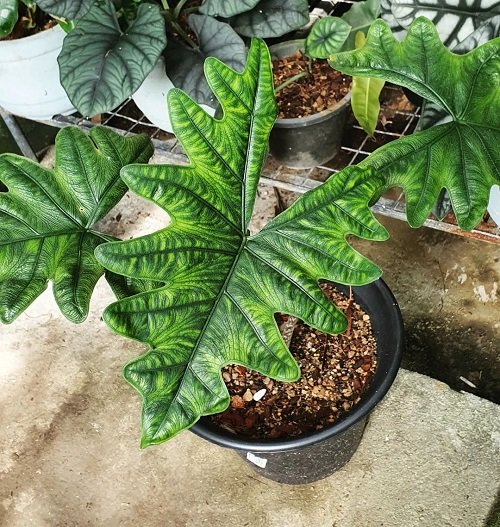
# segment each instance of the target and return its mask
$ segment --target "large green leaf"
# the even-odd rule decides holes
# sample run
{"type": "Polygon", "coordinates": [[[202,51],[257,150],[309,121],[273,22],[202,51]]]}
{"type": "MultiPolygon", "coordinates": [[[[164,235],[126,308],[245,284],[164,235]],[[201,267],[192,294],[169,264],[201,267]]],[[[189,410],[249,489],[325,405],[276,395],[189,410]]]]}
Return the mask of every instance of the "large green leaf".
{"type": "Polygon", "coordinates": [[[446,188],[450,194],[454,212],[461,228],[469,230],[479,223],[486,207],[491,186],[500,181],[500,74],[500,39],[496,39],[465,55],[453,54],[442,44],[432,23],[424,18],[419,18],[410,27],[405,40],[400,43],[394,38],[385,22],[378,20],[371,26],[365,46],[358,50],[338,54],[331,58],[331,65],[342,72],[352,75],[380,78],[402,85],[443,108],[452,117],[452,121],[412,135],[382,147],[363,162],[362,166],[371,166],[385,175],[388,186],[401,186],[406,194],[407,217],[411,226],[419,226],[424,222],[442,189],[446,188]]]}
{"type": "Polygon", "coordinates": [[[260,0],[204,0],[199,10],[202,13],[206,15],[225,18],[229,18],[252,9],[258,4],[260,0]]]}
{"type": "MultiPolygon", "coordinates": [[[[494,38],[500,36],[500,14],[490,18],[473,32],[451,49],[454,53],[463,54],[467,53],[494,38]]],[[[438,124],[448,122],[451,118],[445,111],[435,104],[424,101],[417,129],[425,129],[438,124]]]]}
{"type": "Polygon", "coordinates": [[[122,32],[118,23],[114,7],[110,0],[104,0],[92,7],[90,11],[78,21],[76,27],[65,38],[63,48],[58,59],[62,84],[74,106],[86,117],[111,110],[136,91],[152,69],[166,44],[165,24],[159,6],[147,3],[140,6],[135,20],[128,28],[126,33],[122,32]]]}
{"type": "Polygon", "coordinates": [[[36,0],[36,5],[46,12],[55,16],[64,18],[71,20],[77,19],[87,13],[95,0],[36,0]]]}
{"type": "MultiPolygon", "coordinates": [[[[380,109],[379,96],[386,81],[376,78],[354,76],[352,79],[351,100],[351,105],[353,113],[357,121],[369,136],[373,136],[378,120],[380,109]]],[[[361,31],[356,36],[356,48],[362,47],[365,43],[365,36],[361,31]]]]}
{"type": "Polygon", "coordinates": [[[254,8],[249,11],[240,14],[232,19],[231,24],[238,33],[244,36],[253,36],[265,38],[269,38],[278,37],[294,30],[298,29],[308,23],[309,19],[309,12],[307,0],[261,0],[254,8]]]}
{"type": "Polygon", "coordinates": [[[378,278],[380,269],[356,252],[345,239],[352,234],[375,241],[387,238],[386,230],[373,218],[367,203],[382,181],[375,174],[352,167],[330,179],[326,184],[306,195],[254,236],[247,235],[261,169],[266,157],[268,136],[277,116],[269,53],[263,42],[253,39],[244,71],[240,74],[212,58],[204,63],[207,79],[222,107],[223,117],[219,120],[211,117],[182,92],[173,89],[169,95],[169,106],[174,130],[189,158],[189,165],[128,166],[121,175],[133,191],[161,206],[171,216],[171,224],[159,232],[126,242],[105,244],[96,250],[98,260],[110,270],[129,277],[163,280],[166,286],[110,305],[103,314],[106,322],[118,333],[149,344],[150,351],[125,366],[125,377],[143,396],[142,446],[160,443],[195,423],[200,416],[222,411],[229,405],[229,396],[221,375],[221,368],[227,363],[239,363],[276,379],[292,381],[301,373],[281,337],[273,315],[280,311],[297,316],[323,331],[336,333],[346,329],[346,320],[324,296],[318,284],[320,278],[355,284],[364,284],[378,278]]]}
{"type": "Polygon", "coordinates": [[[165,55],[167,73],[174,85],[184,91],[199,103],[214,106],[215,104],[213,95],[205,79],[203,72],[203,65],[206,58],[211,57],[217,58],[234,69],[241,70],[245,64],[246,50],[243,40],[228,24],[218,21],[211,16],[199,15],[189,15],[189,24],[197,37],[199,47],[195,50],[172,39],[169,42],[165,55]]]}
{"type": "MultiPolygon", "coordinates": [[[[0,193],[0,321],[10,323],[46,289],[48,280],[52,280],[55,298],[63,314],[71,321],[80,322],[86,317],[93,288],[105,269],[94,258],[94,248],[113,238],[95,230],[94,225],[121,199],[127,188],[118,175],[122,167],[133,162],[146,162],[153,153],[151,141],[145,136],[124,138],[102,127],[95,127],[88,136],[77,128],[64,128],[56,136],[56,164],[54,170],[45,169],[32,161],[13,154],[0,154],[0,180],[9,190],[0,193]]],[[[124,281],[110,275],[110,283],[123,293],[124,281]]]]}

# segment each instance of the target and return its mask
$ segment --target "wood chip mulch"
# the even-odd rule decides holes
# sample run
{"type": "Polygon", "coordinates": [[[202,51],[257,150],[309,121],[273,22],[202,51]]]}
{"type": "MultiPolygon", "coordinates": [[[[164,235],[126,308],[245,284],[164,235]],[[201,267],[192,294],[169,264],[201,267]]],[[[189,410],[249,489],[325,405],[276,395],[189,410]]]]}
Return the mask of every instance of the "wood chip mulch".
{"type": "MultiPolygon", "coordinates": [[[[315,114],[332,107],[348,93],[351,85],[351,78],[331,68],[326,60],[312,60],[310,74],[294,82],[277,93],[277,100],[279,111],[279,118],[296,118],[315,114]]],[[[307,57],[299,50],[292,56],[273,61],[273,74],[275,87],[280,86],[289,78],[299,73],[309,71],[309,63],[307,57]]]]}
{"type": "Polygon", "coordinates": [[[335,336],[324,334],[304,324],[299,321],[292,337],[290,348],[302,371],[299,381],[291,383],[278,382],[241,366],[231,365],[223,369],[223,377],[231,396],[231,405],[225,412],[212,416],[212,420],[219,426],[234,433],[256,439],[296,437],[330,425],[350,411],[361,399],[369,385],[376,368],[376,342],[372,332],[370,318],[358,305],[329,284],[323,284],[323,291],[346,315],[350,321],[348,329],[344,334],[335,336]]]}

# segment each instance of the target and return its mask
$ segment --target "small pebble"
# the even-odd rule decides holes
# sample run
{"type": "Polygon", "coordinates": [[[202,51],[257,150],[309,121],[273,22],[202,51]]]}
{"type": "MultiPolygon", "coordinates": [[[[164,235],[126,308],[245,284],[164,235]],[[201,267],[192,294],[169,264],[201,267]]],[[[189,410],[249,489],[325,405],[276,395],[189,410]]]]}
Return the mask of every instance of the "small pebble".
{"type": "Polygon", "coordinates": [[[254,397],[252,393],[248,388],[242,397],[245,402],[250,402],[254,397]]]}
{"type": "Polygon", "coordinates": [[[260,401],[265,395],[267,391],[265,388],[263,388],[255,393],[253,396],[253,400],[256,401],[260,401]]]}

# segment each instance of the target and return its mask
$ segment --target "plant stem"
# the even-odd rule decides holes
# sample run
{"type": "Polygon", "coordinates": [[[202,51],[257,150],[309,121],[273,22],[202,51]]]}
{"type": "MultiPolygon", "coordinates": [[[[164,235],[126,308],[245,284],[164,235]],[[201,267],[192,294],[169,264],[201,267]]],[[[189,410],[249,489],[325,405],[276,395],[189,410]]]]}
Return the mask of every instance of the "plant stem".
{"type": "Polygon", "coordinates": [[[168,0],[161,0],[162,6],[164,10],[169,11],[170,9],[169,5],[168,4],[168,0]]]}
{"type": "Polygon", "coordinates": [[[174,21],[171,22],[173,28],[186,43],[193,49],[198,51],[199,47],[189,36],[182,28],[178,22],[174,21]]]}
{"type": "Polygon", "coordinates": [[[290,77],[285,81],[277,87],[275,89],[275,94],[279,93],[282,90],[294,82],[304,77],[309,76],[309,74],[307,71],[303,71],[290,77]]]}
{"type": "Polygon", "coordinates": [[[352,319],[353,299],[352,288],[353,287],[349,286],[349,302],[346,310],[347,324],[347,328],[345,334],[348,338],[351,334],[352,324],[352,319]]]}
{"type": "Polygon", "coordinates": [[[180,0],[174,10],[174,19],[176,20],[178,19],[180,14],[183,7],[187,1],[188,0],[180,0]]]}
{"type": "Polygon", "coordinates": [[[183,10],[183,14],[188,14],[195,13],[199,11],[199,7],[195,6],[193,7],[187,8],[183,10]]]}

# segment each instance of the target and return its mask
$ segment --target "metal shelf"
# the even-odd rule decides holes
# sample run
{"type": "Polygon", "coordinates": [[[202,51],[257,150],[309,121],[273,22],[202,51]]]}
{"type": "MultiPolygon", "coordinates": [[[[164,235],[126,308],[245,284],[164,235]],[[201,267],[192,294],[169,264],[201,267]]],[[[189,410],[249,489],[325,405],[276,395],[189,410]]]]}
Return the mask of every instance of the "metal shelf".
{"type": "MultiPolygon", "coordinates": [[[[279,165],[270,157],[262,173],[261,183],[299,193],[303,193],[318,186],[327,179],[347,166],[359,163],[377,148],[414,131],[419,117],[419,109],[405,98],[400,88],[386,85],[381,95],[382,107],[386,106],[386,115],[391,116],[383,123],[379,122],[373,138],[368,137],[353,119],[347,126],[340,152],[328,164],[310,169],[292,169],[279,165]]],[[[157,160],[168,163],[186,162],[186,156],[174,135],[165,132],[149,122],[136,106],[132,99],[128,99],[114,111],[101,115],[99,120],[89,120],[77,115],[63,116],[56,116],[51,120],[42,122],[60,128],[73,124],[87,130],[98,124],[104,125],[125,136],[137,133],[145,133],[150,136],[154,144],[157,160]]],[[[500,244],[500,228],[490,218],[470,232],[464,232],[455,225],[453,215],[449,215],[443,222],[433,218],[426,219],[425,226],[435,229],[490,242],[500,244]]],[[[406,221],[404,199],[402,192],[384,196],[373,206],[373,211],[382,215],[406,221]]],[[[311,13],[311,20],[326,14],[340,15],[354,2],[350,0],[320,0],[313,3],[315,7],[311,13]]],[[[1,114],[24,155],[33,159],[34,155],[14,119],[0,109],[1,114]]]]}
{"type": "MultiPolygon", "coordinates": [[[[327,179],[345,167],[360,162],[381,145],[413,132],[419,117],[419,109],[409,102],[401,108],[402,93],[399,88],[388,86],[385,90],[387,100],[391,103],[391,94],[397,93],[399,107],[394,110],[392,120],[385,122],[384,126],[379,123],[373,139],[367,136],[357,124],[352,123],[347,127],[340,153],[327,164],[310,169],[293,169],[278,165],[270,156],[264,168],[261,180],[264,184],[299,193],[303,193],[318,186],[327,179]]],[[[76,115],[64,116],[57,116],[53,119],[43,123],[62,128],[71,124],[87,130],[98,124],[102,124],[125,136],[137,133],[145,133],[151,137],[155,147],[155,154],[159,161],[167,163],[180,163],[188,161],[175,136],[163,131],[148,121],[130,98],[114,111],[102,115],[99,122],[88,120],[76,115]]],[[[465,232],[458,228],[450,215],[444,222],[433,218],[427,219],[424,225],[431,228],[493,243],[500,244],[500,226],[495,225],[491,219],[469,232],[465,232]]],[[[404,198],[402,192],[394,195],[382,197],[372,208],[375,213],[406,221],[404,198]]]]}

